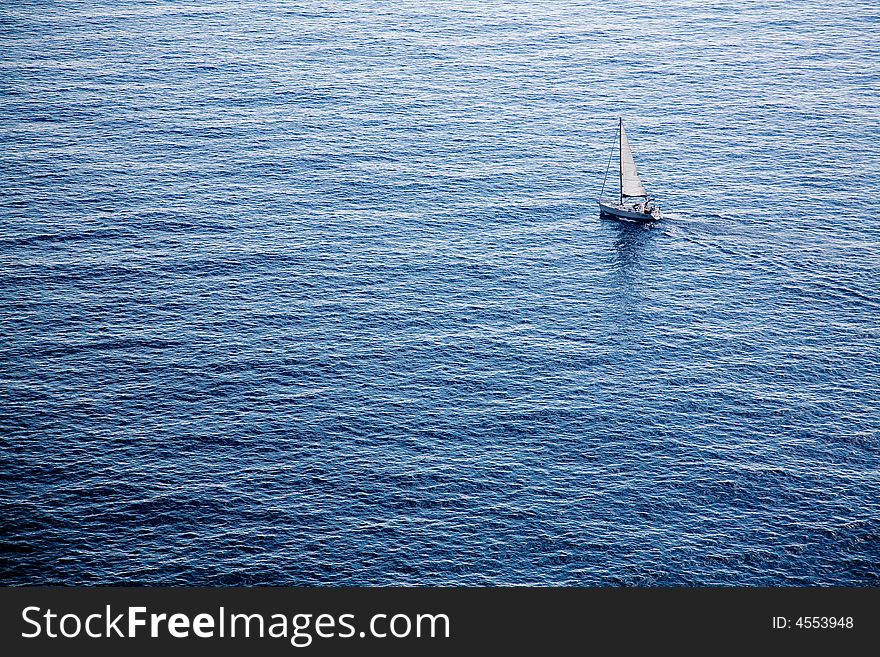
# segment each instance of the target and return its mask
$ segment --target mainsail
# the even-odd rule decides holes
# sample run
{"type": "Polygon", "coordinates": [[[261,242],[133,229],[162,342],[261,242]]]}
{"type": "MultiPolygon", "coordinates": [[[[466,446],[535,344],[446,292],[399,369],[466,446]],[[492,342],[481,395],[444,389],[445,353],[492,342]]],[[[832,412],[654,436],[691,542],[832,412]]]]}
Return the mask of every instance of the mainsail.
{"type": "Polygon", "coordinates": [[[621,197],[632,197],[647,196],[646,191],[639,177],[632,153],[623,125],[621,120],[620,127],[620,163],[621,197]]]}

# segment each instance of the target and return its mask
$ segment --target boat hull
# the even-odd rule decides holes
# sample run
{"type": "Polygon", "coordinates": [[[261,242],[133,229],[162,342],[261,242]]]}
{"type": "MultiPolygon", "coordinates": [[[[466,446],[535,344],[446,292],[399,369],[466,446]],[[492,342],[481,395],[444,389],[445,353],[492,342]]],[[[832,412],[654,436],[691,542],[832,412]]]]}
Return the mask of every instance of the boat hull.
{"type": "Polygon", "coordinates": [[[633,210],[629,210],[617,207],[598,201],[601,216],[604,216],[632,221],[647,222],[652,222],[660,219],[660,213],[659,209],[655,207],[649,213],[633,210]]]}

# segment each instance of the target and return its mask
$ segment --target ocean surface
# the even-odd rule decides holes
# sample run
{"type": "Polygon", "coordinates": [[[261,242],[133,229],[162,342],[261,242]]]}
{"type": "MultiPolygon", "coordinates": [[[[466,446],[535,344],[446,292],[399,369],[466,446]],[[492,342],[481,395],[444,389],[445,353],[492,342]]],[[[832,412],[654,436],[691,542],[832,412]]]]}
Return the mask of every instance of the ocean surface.
{"type": "MultiPolygon", "coordinates": [[[[3,2],[0,20],[0,583],[210,585],[880,586],[880,10],[876,2],[517,1],[113,2],[3,2]],[[596,204],[622,115],[645,184],[665,216],[653,227],[599,219],[596,204]]],[[[617,194],[614,161],[605,193],[617,194]]]]}

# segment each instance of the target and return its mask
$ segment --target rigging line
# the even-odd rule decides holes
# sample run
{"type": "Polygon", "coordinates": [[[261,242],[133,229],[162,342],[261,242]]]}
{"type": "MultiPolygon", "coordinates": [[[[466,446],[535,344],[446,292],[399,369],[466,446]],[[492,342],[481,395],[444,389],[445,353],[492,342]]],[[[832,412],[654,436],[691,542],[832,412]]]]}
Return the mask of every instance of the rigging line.
{"type": "MultiPolygon", "coordinates": [[[[610,165],[613,157],[614,151],[614,147],[613,145],[609,156],[608,164],[606,168],[605,176],[603,179],[602,192],[601,190],[599,199],[603,198],[605,185],[607,180],[608,171],[610,170],[610,165]]],[[[615,143],[617,140],[615,138],[615,143]]]]}

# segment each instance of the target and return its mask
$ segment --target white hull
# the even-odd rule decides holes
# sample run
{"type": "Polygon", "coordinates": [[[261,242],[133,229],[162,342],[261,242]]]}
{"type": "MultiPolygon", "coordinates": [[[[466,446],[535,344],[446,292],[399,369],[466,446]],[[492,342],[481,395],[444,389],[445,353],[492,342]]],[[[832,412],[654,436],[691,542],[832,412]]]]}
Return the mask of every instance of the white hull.
{"type": "Polygon", "coordinates": [[[637,221],[646,222],[656,221],[660,219],[660,213],[659,208],[655,207],[650,210],[652,211],[646,213],[638,210],[633,206],[622,206],[605,203],[598,201],[601,215],[637,221]]]}

